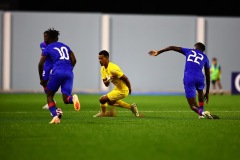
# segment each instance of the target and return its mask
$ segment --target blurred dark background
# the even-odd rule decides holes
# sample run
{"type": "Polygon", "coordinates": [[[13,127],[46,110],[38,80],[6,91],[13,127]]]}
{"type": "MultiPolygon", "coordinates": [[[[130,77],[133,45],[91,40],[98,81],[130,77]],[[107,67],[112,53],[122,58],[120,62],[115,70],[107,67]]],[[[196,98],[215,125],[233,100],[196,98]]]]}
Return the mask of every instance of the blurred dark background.
{"type": "Polygon", "coordinates": [[[210,16],[223,16],[240,17],[240,12],[238,8],[237,1],[230,0],[226,1],[222,0],[191,0],[178,0],[180,1],[172,0],[65,0],[67,1],[59,0],[0,0],[0,10],[11,11],[37,11],[66,12],[93,12],[125,14],[150,14],[185,15],[210,16]]]}

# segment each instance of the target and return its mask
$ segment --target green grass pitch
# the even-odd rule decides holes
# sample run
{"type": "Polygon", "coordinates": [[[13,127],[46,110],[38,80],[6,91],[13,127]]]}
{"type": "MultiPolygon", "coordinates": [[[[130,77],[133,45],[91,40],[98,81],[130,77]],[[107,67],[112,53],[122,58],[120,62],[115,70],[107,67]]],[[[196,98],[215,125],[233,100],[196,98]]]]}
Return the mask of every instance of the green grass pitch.
{"type": "Polygon", "coordinates": [[[46,101],[45,95],[36,93],[18,94],[8,93],[4,93],[0,95],[0,160],[193,160],[237,160],[240,156],[240,95],[210,95],[209,104],[205,104],[205,109],[219,116],[220,120],[199,119],[197,114],[191,111],[184,96],[180,95],[131,95],[123,100],[129,103],[137,103],[139,111],[145,117],[136,117],[128,110],[121,108],[117,108],[118,113],[116,117],[110,117],[92,118],[100,110],[99,101],[100,94],[78,94],[81,104],[81,108],[78,112],[74,110],[73,105],[65,105],[62,101],[61,94],[56,94],[55,99],[57,102],[57,106],[63,110],[63,116],[60,124],[49,125],[51,119],[49,111],[41,109],[46,101]]]}

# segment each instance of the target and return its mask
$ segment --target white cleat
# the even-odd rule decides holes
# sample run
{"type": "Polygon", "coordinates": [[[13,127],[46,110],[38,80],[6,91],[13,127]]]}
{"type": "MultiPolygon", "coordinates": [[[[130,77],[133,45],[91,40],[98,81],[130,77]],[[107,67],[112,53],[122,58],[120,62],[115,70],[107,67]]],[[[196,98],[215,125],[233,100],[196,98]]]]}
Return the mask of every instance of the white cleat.
{"type": "Polygon", "coordinates": [[[58,116],[54,116],[56,117],[53,117],[51,121],[50,120],[49,124],[56,124],[60,123],[60,120],[58,116]]]}
{"type": "Polygon", "coordinates": [[[104,117],[105,115],[103,112],[100,111],[95,115],[92,117],[104,117]]]}
{"type": "Polygon", "coordinates": [[[203,116],[199,116],[199,119],[205,119],[205,117],[203,116]]]}
{"type": "Polygon", "coordinates": [[[139,117],[139,113],[137,108],[137,104],[133,103],[132,105],[131,103],[131,110],[133,114],[137,117],[139,117]]]}
{"type": "Polygon", "coordinates": [[[73,100],[72,98],[74,105],[74,109],[77,111],[81,110],[80,109],[80,103],[77,95],[75,93],[73,96],[73,100]]]}
{"type": "Polygon", "coordinates": [[[208,119],[213,119],[213,118],[209,111],[205,111],[201,114],[208,119]]]}
{"type": "Polygon", "coordinates": [[[41,108],[43,109],[47,109],[48,110],[49,109],[48,104],[45,105],[41,108]]]}

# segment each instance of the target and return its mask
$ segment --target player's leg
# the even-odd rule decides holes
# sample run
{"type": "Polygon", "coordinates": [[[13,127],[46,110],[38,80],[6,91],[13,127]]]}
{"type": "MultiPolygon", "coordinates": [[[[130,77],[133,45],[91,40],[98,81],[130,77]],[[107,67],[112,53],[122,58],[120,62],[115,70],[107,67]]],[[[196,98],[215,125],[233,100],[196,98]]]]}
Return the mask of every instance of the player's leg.
{"type": "Polygon", "coordinates": [[[92,117],[102,117],[107,116],[107,109],[108,105],[110,105],[115,106],[113,105],[116,101],[117,99],[118,101],[118,97],[116,96],[120,95],[116,92],[118,91],[114,89],[112,91],[105,95],[102,95],[99,100],[100,104],[100,109],[101,111],[92,117]]]}
{"type": "Polygon", "coordinates": [[[55,94],[54,92],[48,91],[47,93],[47,97],[49,109],[53,118],[52,119],[49,123],[51,124],[55,124],[60,123],[60,120],[57,114],[57,113],[56,109],[57,111],[56,103],[55,103],[53,98],[55,94]]]}
{"type": "Polygon", "coordinates": [[[109,101],[110,103],[110,101],[107,95],[102,95],[99,100],[100,104],[100,109],[101,111],[93,116],[94,117],[102,117],[106,116],[108,104],[109,101]]]}
{"type": "MultiPolygon", "coordinates": [[[[201,89],[197,89],[198,95],[198,103],[199,105],[198,110],[199,118],[205,118],[204,113],[204,93],[202,89],[203,88],[204,88],[204,83],[202,87],[201,88],[201,89]]],[[[208,113],[207,111],[206,113],[208,113]]]]}
{"type": "Polygon", "coordinates": [[[221,82],[219,78],[217,81],[217,83],[219,90],[220,94],[224,94],[223,93],[221,82]]]}
{"type": "MultiPolygon", "coordinates": [[[[41,108],[44,109],[49,109],[48,103],[47,103],[41,108]]],[[[46,91],[47,93],[47,87],[45,87],[47,86],[43,87],[45,95],[46,93],[47,95],[46,91]]],[[[55,99],[54,102],[56,103],[55,99]]]]}
{"type": "Polygon", "coordinates": [[[124,101],[122,99],[128,96],[129,92],[127,91],[114,90],[108,94],[108,96],[111,102],[115,102],[110,105],[115,106],[128,109],[131,110],[134,115],[138,117],[139,116],[138,107],[137,109],[137,104],[133,103],[131,104],[127,103],[124,101]]]}
{"type": "Polygon", "coordinates": [[[187,99],[189,105],[191,109],[192,110],[200,116],[202,116],[204,104],[204,96],[202,91],[201,93],[201,89],[204,88],[204,80],[203,78],[199,78],[199,79],[192,75],[185,75],[184,79],[184,83],[185,95],[187,99]],[[198,92],[201,94],[198,94],[198,99],[199,105],[197,104],[196,93],[197,88],[195,87],[198,87],[198,92]],[[200,105],[201,107],[198,106],[200,105]]]}
{"type": "Polygon", "coordinates": [[[57,91],[59,88],[61,84],[61,76],[55,75],[51,75],[51,79],[48,81],[47,88],[47,99],[49,108],[49,112],[50,110],[52,117],[53,115],[52,121],[51,119],[50,124],[53,124],[60,123],[60,119],[58,118],[56,110],[57,108],[56,104],[54,100],[54,96],[57,91]]]}
{"type": "MultiPolygon", "coordinates": [[[[46,81],[48,81],[50,76],[51,66],[45,65],[44,64],[43,77],[44,81],[48,82],[46,81]]],[[[43,109],[49,109],[48,104],[49,103],[45,104],[42,108],[43,109]]],[[[44,93],[47,94],[46,92],[47,90],[47,85],[43,87],[44,93]]],[[[56,102],[54,99],[55,103],[56,103],[56,102]]]]}
{"type": "Polygon", "coordinates": [[[201,115],[199,111],[198,110],[199,107],[198,106],[196,102],[196,97],[190,97],[192,98],[187,98],[188,103],[191,109],[192,110],[196,113],[200,115],[201,115]]]}
{"type": "Polygon", "coordinates": [[[203,118],[213,119],[213,118],[209,111],[204,111],[204,105],[205,105],[204,101],[205,103],[204,98],[204,92],[203,92],[205,85],[205,83],[204,79],[203,79],[200,77],[196,79],[195,83],[196,89],[198,93],[198,101],[199,105],[198,109],[198,113],[200,117],[198,118],[202,118],[205,117],[203,118]]]}
{"type": "Polygon", "coordinates": [[[115,106],[128,109],[130,110],[131,108],[131,104],[124,102],[122,99],[128,96],[128,92],[121,91],[116,89],[112,90],[112,91],[108,93],[109,101],[110,99],[109,105],[115,106]]]}
{"type": "MultiPolygon", "coordinates": [[[[49,109],[48,104],[47,102],[42,108],[43,109],[49,109]]],[[[46,93],[47,87],[43,87],[44,91],[45,95],[46,93]]]]}
{"type": "Polygon", "coordinates": [[[216,92],[216,80],[212,80],[212,92],[215,96],[216,92]]]}
{"type": "Polygon", "coordinates": [[[62,82],[61,86],[62,98],[65,104],[73,104],[75,110],[78,111],[80,110],[80,102],[78,97],[77,94],[73,94],[72,96],[73,80],[73,72],[69,72],[65,74],[65,77],[63,81],[62,82]]]}

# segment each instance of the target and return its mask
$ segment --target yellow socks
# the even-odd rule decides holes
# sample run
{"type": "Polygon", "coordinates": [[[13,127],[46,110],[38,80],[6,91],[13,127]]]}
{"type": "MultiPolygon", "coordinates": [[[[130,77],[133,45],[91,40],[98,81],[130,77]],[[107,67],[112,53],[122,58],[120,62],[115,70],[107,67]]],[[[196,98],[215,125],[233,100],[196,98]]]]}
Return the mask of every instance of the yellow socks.
{"type": "Polygon", "coordinates": [[[115,102],[114,105],[115,106],[117,106],[123,108],[131,109],[131,105],[121,100],[119,100],[115,102]]]}

